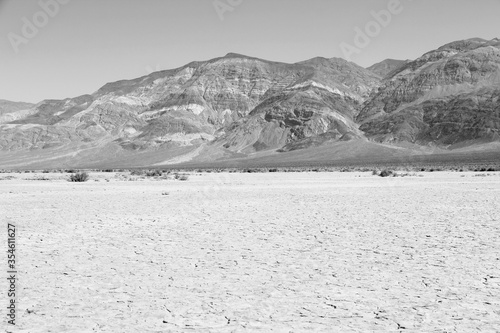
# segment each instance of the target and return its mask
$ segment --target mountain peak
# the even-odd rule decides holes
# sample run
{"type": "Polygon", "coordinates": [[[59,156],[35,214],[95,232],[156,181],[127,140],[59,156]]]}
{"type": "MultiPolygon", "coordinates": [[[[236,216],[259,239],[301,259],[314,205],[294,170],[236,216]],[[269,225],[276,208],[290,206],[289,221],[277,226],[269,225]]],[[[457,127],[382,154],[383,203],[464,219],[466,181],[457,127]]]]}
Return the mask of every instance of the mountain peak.
{"type": "Polygon", "coordinates": [[[410,61],[408,60],[384,59],[386,60],[384,60],[369,67],[367,69],[378,75],[383,78],[389,77],[391,73],[393,73],[410,61]]]}
{"type": "Polygon", "coordinates": [[[225,58],[254,58],[252,57],[251,57],[244,55],[236,53],[230,52],[231,53],[227,53],[224,57],[225,58]]]}
{"type": "Polygon", "coordinates": [[[348,61],[342,58],[335,57],[329,58],[322,57],[318,56],[320,57],[316,57],[303,61],[297,63],[300,64],[324,64],[322,65],[329,64],[329,65],[334,64],[344,66],[350,66],[354,65],[359,66],[356,64],[348,61]]]}
{"type": "Polygon", "coordinates": [[[500,41],[497,37],[491,40],[487,40],[482,38],[476,38],[472,38],[463,40],[455,41],[442,46],[437,50],[446,50],[467,51],[476,49],[481,47],[488,46],[498,46],[500,41]]]}

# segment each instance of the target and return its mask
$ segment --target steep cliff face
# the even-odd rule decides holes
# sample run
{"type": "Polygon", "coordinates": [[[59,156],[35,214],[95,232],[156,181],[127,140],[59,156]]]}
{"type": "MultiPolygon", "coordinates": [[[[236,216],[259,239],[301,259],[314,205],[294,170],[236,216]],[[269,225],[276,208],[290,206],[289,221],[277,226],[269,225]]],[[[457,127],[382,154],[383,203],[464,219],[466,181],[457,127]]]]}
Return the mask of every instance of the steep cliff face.
{"type": "Polygon", "coordinates": [[[448,44],[436,50],[425,54],[416,60],[408,63],[387,79],[365,104],[356,119],[361,124],[361,128],[370,138],[383,142],[408,141],[421,144],[453,144],[473,140],[493,140],[497,137],[491,133],[498,133],[498,102],[496,97],[500,86],[500,41],[496,39],[489,41],[478,39],[472,39],[448,44]]]}

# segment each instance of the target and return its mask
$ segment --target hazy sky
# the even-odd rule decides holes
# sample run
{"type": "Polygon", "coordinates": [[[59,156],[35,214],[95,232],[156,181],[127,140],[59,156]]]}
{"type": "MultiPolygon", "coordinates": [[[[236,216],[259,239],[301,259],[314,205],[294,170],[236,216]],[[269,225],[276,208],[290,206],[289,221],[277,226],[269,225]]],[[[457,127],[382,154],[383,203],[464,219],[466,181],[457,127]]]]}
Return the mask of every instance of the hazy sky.
{"type": "Polygon", "coordinates": [[[390,18],[383,16],[383,24],[374,25],[371,12],[387,11],[392,0],[0,0],[0,99],[33,102],[38,102],[44,99],[72,97],[95,91],[107,82],[139,77],[152,71],[179,67],[193,60],[206,60],[234,52],[271,60],[292,63],[317,56],[330,57],[346,57],[340,45],[357,47],[357,53],[352,53],[351,60],[365,67],[387,58],[413,59],[448,42],[474,37],[489,39],[500,36],[500,0],[402,0],[390,18]],[[369,45],[355,44],[356,27],[362,30],[370,29],[369,45]]]}

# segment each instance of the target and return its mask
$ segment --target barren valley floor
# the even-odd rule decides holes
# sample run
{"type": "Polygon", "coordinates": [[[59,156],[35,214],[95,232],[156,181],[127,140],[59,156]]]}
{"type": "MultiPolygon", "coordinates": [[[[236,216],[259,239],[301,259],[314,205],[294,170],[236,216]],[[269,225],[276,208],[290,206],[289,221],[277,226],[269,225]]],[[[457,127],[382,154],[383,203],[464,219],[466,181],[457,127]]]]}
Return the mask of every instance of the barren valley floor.
{"type": "MultiPolygon", "coordinates": [[[[500,332],[500,173],[478,178],[474,173],[440,172],[402,178],[380,178],[367,173],[311,173],[215,174],[191,175],[188,181],[121,181],[112,174],[92,174],[88,183],[69,183],[66,174],[48,174],[48,181],[28,180],[34,174],[14,174],[14,179],[0,181],[0,212],[4,224],[13,223],[17,226],[18,314],[16,330],[7,327],[4,314],[2,325],[14,332],[393,332],[500,332]]],[[[1,281],[2,295],[8,287],[4,277],[1,281]]]]}

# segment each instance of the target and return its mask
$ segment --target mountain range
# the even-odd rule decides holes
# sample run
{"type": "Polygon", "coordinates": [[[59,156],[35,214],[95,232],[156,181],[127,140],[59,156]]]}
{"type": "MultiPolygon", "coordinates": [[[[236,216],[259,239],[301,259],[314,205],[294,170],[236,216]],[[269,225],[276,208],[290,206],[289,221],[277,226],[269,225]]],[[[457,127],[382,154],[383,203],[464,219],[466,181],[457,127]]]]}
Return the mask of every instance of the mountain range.
{"type": "Polygon", "coordinates": [[[420,156],[473,155],[482,152],[500,152],[500,39],[486,40],[475,38],[449,43],[414,60],[387,59],[366,69],[340,58],[316,58],[292,64],[274,62],[232,53],[208,61],[192,62],[180,68],[156,72],[133,80],[124,80],[106,84],[94,93],[61,100],[45,100],[35,105],[0,100],[0,168],[98,167],[149,167],[179,165],[310,165],[337,161],[412,160],[420,156]]]}

